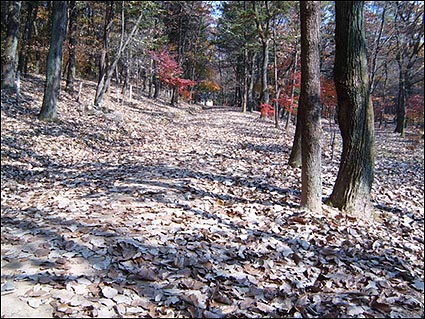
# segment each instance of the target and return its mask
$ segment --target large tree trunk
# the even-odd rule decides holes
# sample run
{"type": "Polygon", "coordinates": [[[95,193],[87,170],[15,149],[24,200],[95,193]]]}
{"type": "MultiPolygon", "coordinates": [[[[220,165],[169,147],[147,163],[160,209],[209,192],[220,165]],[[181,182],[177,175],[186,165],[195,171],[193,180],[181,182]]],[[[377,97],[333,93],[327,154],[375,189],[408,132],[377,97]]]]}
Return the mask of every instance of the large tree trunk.
{"type": "Polygon", "coordinates": [[[52,22],[52,32],[50,40],[50,46],[47,60],[46,81],[42,106],[40,113],[38,117],[42,120],[54,120],[57,116],[57,102],[60,89],[62,62],[62,52],[63,44],[66,32],[67,20],[67,1],[53,1],[52,22]]]}
{"type": "Polygon", "coordinates": [[[1,89],[9,89],[16,90],[16,85],[17,55],[17,49],[18,45],[20,17],[21,5],[21,1],[9,1],[9,4],[7,8],[7,18],[8,22],[7,33],[4,49],[4,61],[2,56],[1,85],[1,89]]]}
{"type": "Polygon", "coordinates": [[[336,52],[334,70],[334,78],[336,87],[338,103],[337,109],[338,115],[338,123],[341,131],[343,146],[339,171],[329,202],[333,206],[352,213],[363,218],[369,217],[370,196],[374,174],[374,123],[373,110],[369,90],[367,60],[364,29],[363,6],[363,1],[336,1],[336,52]]]}
{"type": "Polygon", "coordinates": [[[322,199],[321,158],[321,138],[322,132],[320,119],[321,115],[320,86],[320,54],[319,49],[320,37],[319,33],[320,27],[320,2],[316,1],[300,1],[301,37],[301,90],[299,116],[302,124],[301,129],[301,134],[302,172],[301,177],[302,183],[301,206],[315,212],[321,212],[322,199]]]}

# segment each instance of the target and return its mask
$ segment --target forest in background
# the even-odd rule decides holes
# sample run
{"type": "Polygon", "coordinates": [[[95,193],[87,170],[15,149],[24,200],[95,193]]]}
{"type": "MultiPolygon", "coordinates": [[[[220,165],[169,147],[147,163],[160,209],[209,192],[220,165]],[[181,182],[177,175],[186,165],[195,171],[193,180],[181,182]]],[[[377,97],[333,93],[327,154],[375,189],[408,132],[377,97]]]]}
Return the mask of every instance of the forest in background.
{"type": "MultiPolygon", "coordinates": [[[[2,4],[2,154],[2,289],[8,314],[29,308],[43,311],[42,316],[160,316],[185,317],[272,316],[283,317],[360,316],[420,317],[423,312],[423,81],[423,2],[346,2],[340,6],[332,2],[236,1],[232,2],[164,1],[157,2],[9,1],[2,4]],[[357,211],[331,199],[344,189],[362,189],[360,204],[372,204],[357,211]],[[306,199],[305,174],[322,184],[312,207],[306,199]],[[307,173],[305,154],[318,161],[321,170],[307,173]],[[292,158],[298,142],[302,145],[303,157],[292,158]],[[350,103],[336,99],[346,94],[350,103]]],[[[357,201],[348,197],[348,205],[357,201]]]]}
{"type": "MultiPolygon", "coordinates": [[[[70,1],[68,11],[69,18],[63,53],[62,77],[66,79],[65,89],[77,94],[80,78],[95,80],[99,84],[92,103],[99,105],[112,80],[122,88],[123,94],[130,94],[129,90],[141,90],[153,98],[166,93],[173,104],[180,98],[198,102],[212,99],[217,105],[236,105],[243,111],[258,110],[261,104],[278,104],[281,117],[291,118],[296,113],[300,91],[300,47],[299,4],[295,1],[233,1],[229,2],[205,1],[110,1],[70,1]]],[[[424,125],[423,78],[423,15],[424,10],[422,1],[371,1],[365,3],[364,10],[369,72],[375,117],[379,121],[397,121],[396,131],[402,133],[405,125],[424,125]]],[[[44,74],[50,39],[52,1],[2,1],[2,56],[3,60],[8,18],[9,5],[20,2],[19,40],[17,49],[19,53],[18,70],[23,77],[32,72],[44,74]]],[[[336,94],[333,82],[335,12],[333,2],[323,1],[321,5],[320,44],[320,63],[323,118],[335,117],[336,94]]]]}

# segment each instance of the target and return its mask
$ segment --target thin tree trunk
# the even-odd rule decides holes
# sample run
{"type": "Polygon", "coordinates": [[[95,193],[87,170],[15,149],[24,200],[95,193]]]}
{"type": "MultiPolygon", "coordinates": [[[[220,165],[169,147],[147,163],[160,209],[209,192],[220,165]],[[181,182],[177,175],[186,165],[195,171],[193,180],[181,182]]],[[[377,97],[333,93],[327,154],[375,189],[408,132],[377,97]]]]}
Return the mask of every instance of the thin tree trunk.
{"type": "Polygon", "coordinates": [[[109,87],[110,83],[115,67],[117,64],[123,52],[133,38],[138,28],[140,21],[144,14],[144,12],[141,12],[131,31],[126,40],[124,44],[122,44],[123,39],[122,37],[121,42],[119,50],[113,62],[108,71],[106,76],[103,81],[98,84],[98,86],[96,94],[95,105],[97,106],[101,105],[102,99],[104,94],[107,90],[109,87]]]}
{"type": "Polygon", "coordinates": [[[370,94],[373,94],[374,91],[376,86],[376,81],[377,61],[378,55],[382,46],[380,44],[384,27],[385,20],[386,8],[387,3],[385,3],[384,6],[381,17],[380,26],[377,37],[374,42],[374,44],[371,56],[372,56],[370,69],[369,76],[370,90],[370,94]]]}
{"type": "Polygon", "coordinates": [[[23,34],[22,33],[21,48],[19,53],[18,70],[22,76],[27,76],[28,72],[28,63],[29,43],[31,42],[33,30],[33,27],[37,12],[37,1],[27,1],[27,13],[25,26],[23,34]]]}
{"type": "Polygon", "coordinates": [[[244,114],[247,110],[248,98],[248,80],[249,82],[248,76],[249,78],[248,71],[248,67],[249,63],[248,58],[248,50],[245,46],[244,51],[244,71],[243,90],[242,107],[242,111],[244,114]]]}
{"type": "MultiPolygon", "coordinates": [[[[296,48],[295,55],[294,64],[293,68],[292,77],[291,99],[290,98],[291,104],[291,109],[293,108],[295,92],[295,85],[296,79],[295,77],[296,69],[298,61],[298,56],[297,45],[296,43],[295,50],[296,48]]],[[[287,129],[292,115],[291,112],[288,111],[288,113],[286,121],[285,129],[287,129]]]]}
{"type": "Polygon", "coordinates": [[[254,82],[255,76],[255,67],[256,53],[252,53],[252,55],[250,63],[250,73],[249,82],[248,95],[249,99],[248,106],[248,111],[251,112],[254,110],[255,102],[254,82]]]}
{"type": "Polygon", "coordinates": [[[279,90],[278,78],[277,53],[276,38],[275,31],[273,29],[273,37],[274,57],[274,72],[275,92],[275,102],[274,109],[275,113],[274,116],[275,124],[275,128],[279,128],[279,101],[280,89],[279,90]]]}
{"type": "Polygon", "coordinates": [[[100,56],[99,67],[99,74],[98,83],[96,89],[94,104],[99,107],[101,104],[102,97],[104,93],[105,80],[107,69],[107,54],[109,46],[109,34],[112,26],[113,20],[113,10],[114,2],[112,1],[106,5],[108,5],[105,14],[105,19],[103,37],[103,45],[100,56]]]}
{"type": "Polygon", "coordinates": [[[69,3],[70,8],[69,21],[69,50],[68,67],[66,81],[66,86],[65,90],[72,94],[74,91],[74,82],[76,71],[76,47],[77,41],[76,37],[77,25],[76,26],[77,20],[77,14],[76,1],[72,0],[69,3]]]}
{"type": "Polygon", "coordinates": [[[265,39],[262,43],[263,62],[262,67],[262,102],[268,104],[270,99],[269,95],[268,82],[268,68],[269,56],[268,58],[269,52],[269,39],[265,39]]]}
{"type": "Polygon", "coordinates": [[[62,62],[62,52],[63,44],[66,32],[67,20],[67,1],[53,1],[52,20],[52,32],[50,40],[50,46],[47,60],[46,81],[42,106],[38,118],[42,120],[54,120],[57,116],[57,102],[60,89],[62,62]]]}
{"type": "Polygon", "coordinates": [[[397,124],[394,132],[400,133],[401,137],[405,137],[406,117],[406,102],[407,98],[406,89],[406,72],[403,68],[403,64],[400,60],[398,64],[399,66],[399,84],[397,102],[397,119],[396,117],[397,124]]]}

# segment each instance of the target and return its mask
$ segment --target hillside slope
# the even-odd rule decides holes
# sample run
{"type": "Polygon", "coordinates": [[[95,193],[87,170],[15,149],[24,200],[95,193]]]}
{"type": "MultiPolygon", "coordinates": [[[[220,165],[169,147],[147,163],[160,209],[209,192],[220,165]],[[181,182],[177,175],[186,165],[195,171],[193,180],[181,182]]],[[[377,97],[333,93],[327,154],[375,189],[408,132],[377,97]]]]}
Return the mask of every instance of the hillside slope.
{"type": "MultiPolygon", "coordinates": [[[[374,219],[368,222],[358,220],[325,205],[323,215],[318,216],[299,209],[300,171],[287,166],[294,128],[276,129],[270,119],[260,119],[257,112],[244,114],[233,108],[215,107],[207,109],[183,103],[175,108],[159,101],[152,101],[140,94],[121,103],[117,88],[111,88],[101,112],[89,108],[96,84],[85,80],[80,105],[67,92],[62,92],[58,107],[59,119],[54,122],[42,122],[37,119],[43,93],[43,78],[34,75],[23,80],[20,100],[1,92],[1,177],[2,317],[335,317],[424,317],[424,259],[424,143],[410,131],[404,140],[392,133],[392,128],[376,129],[376,175],[373,193],[374,219]]],[[[338,170],[340,139],[336,137],[336,148],[332,157],[328,123],[324,123],[323,183],[325,196],[329,196],[338,170]]]]}

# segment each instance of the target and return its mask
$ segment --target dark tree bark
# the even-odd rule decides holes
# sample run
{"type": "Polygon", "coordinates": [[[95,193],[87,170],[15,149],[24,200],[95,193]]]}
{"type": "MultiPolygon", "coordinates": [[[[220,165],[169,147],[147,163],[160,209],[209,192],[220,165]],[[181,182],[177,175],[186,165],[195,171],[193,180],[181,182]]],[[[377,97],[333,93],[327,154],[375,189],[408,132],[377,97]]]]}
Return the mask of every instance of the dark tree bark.
{"type": "Polygon", "coordinates": [[[399,84],[397,100],[397,107],[396,128],[393,132],[400,133],[401,137],[405,137],[406,117],[406,106],[407,98],[406,73],[408,73],[404,70],[403,65],[400,58],[398,59],[399,73],[399,84]]]}
{"type": "Polygon", "coordinates": [[[254,52],[255,53],[251,53],[251,59],[249,65],[250,69],[249,70],[250,74],[249,75],[248,96],[248,103],[247,107],[249,112],[252,112],[255,108],[255,93],[254,89],[255,75],[255,67],[256,53],[254,52]]]}
{"type": "Polygon", "coordinates": [[[423,82],[423,72],[424,68],[423,61],[423,47],[424,49],[423,35],[424,15],[423,10],[415,10],[415,6],[418,6],[414,2],[404,1],[390,2],[395,4],[396,11],[394,24],[395,34],[394,33],[395,41],[396,59],[399,70],[399,78],[397,102],[397,124],[394,132],[400,133],[402,137],[405,137],[405,130],[407,122],[406,114],[407,100],[412,92],[412,89],[415,83],[423,82]]]}
{"type": "Polygon", "coordinates": [[[262,87],[262,102],[268,104],[269,104],[270,98],[268,86],[268,72],[269,52],[269,45],[270,39],[265,39],[267,40],[262,41],[262,52],[263,56],[262,71],[261,81],[262,87]]]}
{"type": "MultiPolygon", "coordinates": [[[[302,162],[301,149],[301,130],[302,124],[299,116],[297,116],[296,121],[296,126],[293,144],[289,160],[289,165],[294,168],[300,167],[302,162]]],[[[291,100],[293,103],[295,92],[295,75],[297,63],[298,53],[297,48],[297,44],[295,53],[293,69],[292,74],[293,77],[292,82],[291,100]]],[[[287,110],[287,119],[285,129],[287,129],[291,117],[291,113],[287,110]]],[[[301,101],[299,101],[298,110],[301,108],[301,101]]]]}
{"type": "Polygon", "coordinates": [[[52,32],[50,40],[49,54],[47,59],[46,78],[43,101],[40,113],[38,118],[42,120],[54,120],[57,116],[57,102],[60,89],[62,62],[62,52],[63,44],[66,32],[67,20],[67,10],[68,6],[67,1],[53,1],[52,20],[52,32]]]}
{"type": "Polygon", "coordinates": [[[2,76],[1,83],[1,89],[10,89],[16,91],[16,84],[17,56],[18,58],[17,52],[19,33],[20,16],[21,6],[21,1],[9,1],[9,4],[7,8],[7,28],[6,39],[4,49],[4,55],[1,62],[2,66],[1,75],[2,76]]]}
{"type": "Polygon", "coordinates": [[[22,33],[21,48],[19,52],[18,70],[22,75],[27,76],[28,74],[28,57],[30,49],[30,44],[32,40],[32,36],[34,31],[34,25],[38,10],[38,1],[26,1],[27,8],[27,12],[25,25],[23,35],[22,33]]]}
{"type": "Polygon", "coordinates": [[[366,47],[365,42],[363,7],[364,1],[336,1],[336,29],[335,33],[336,51],[334,70],[334,79],[336,87],[338,103],[337,107],[338,123],[341,131],[343,146],[338,176],[328,203],[333,206],[352,213],[362,218],[370,217],[368,208],[370,204],[370,196],[374,175],[374,122],[373,109],[369,89],[366,47]]]}
{"type": "Polygon", "coordinates": [[[70,93],[74,93],[74,82],[76,70],[76,49],[77,41],[76,37],[77,27],[77,17],[78,13],[75,0],[71,0],[69,3],[69,12],[70,10],[69,19],[69,53],[67,74],[66,81],[66,90],[70,93]]]}
{"type": "Polygon", "coordinates": [[[102,41],[103,45],[100,55],[99,66],[99,75],[96,90],[94,102],[95,106],[100,106],[102,101],[103,96],[105,89],[105,85],[107,73],[107,64],[109,45],[109,35],[112,27],[114,14],[114,1],[110,1],[112,2],[107,3],[106,6],[104,26],[103,35],[102,41]]]}
{"type": "Polygon", "coordinates": [[[321,159],[321,138],[322,132],[320,119],[321,115],[320,84],[320,54],[319,50],[320,38],[320,2],[316,1],[300,1],[301,39],[301,88],[299,116],[302,124],[301,129],[301,135],[302,171],[301,178],[302,182],[301,205],[311,211],[317,212],[321,212],[322,198],[321,159]]]}
{"type": "MultiPolygon", "coordinates": [[[[301,155],[301,128],[302,124],[299,116],[297,116],[296,122],[296,126],[294,138],[290,156],[289,161],[289,165],[294,168],[300,167],[301,165],[302,160],[301,155]]],[[[300,102],[298,106],[298,109],[302,108],[301,101],[300,102]]],[[[290,115],[290,113],[288,113],[288,118],[290,115]]]]}
{"type": "MultiPolygon", "coordinates": [[[[291,104],[293,104],[295,93],[295,88],[296,80],[295,75],[297,66],[298,56],[297,45],[296,43],[295,50],[295,55],[292,73],[292,81],[291,100],[291,104]]],[[[291,113],[287,111],[287,117],[286,122],[285,129],[287,129],[290,121],[291,119],[291,113]]]]}

